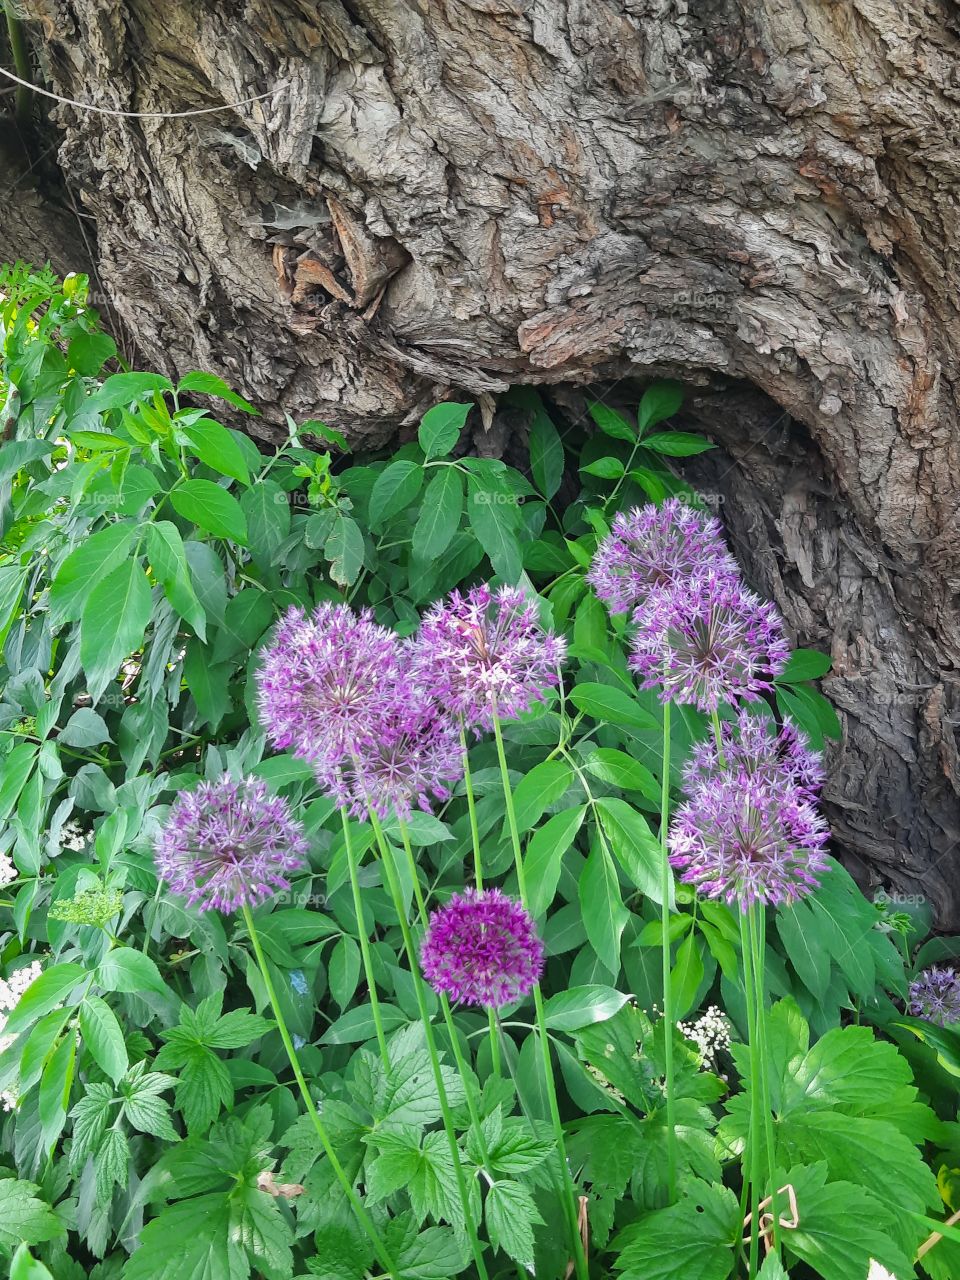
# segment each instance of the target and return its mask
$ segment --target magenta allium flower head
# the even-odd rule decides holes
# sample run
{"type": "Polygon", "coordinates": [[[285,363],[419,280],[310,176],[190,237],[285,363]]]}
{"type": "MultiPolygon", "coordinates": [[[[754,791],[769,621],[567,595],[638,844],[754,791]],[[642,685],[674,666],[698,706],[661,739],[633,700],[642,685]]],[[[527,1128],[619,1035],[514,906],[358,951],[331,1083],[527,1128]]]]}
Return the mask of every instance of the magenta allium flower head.
{"type": "Polygon", "coordinates": [[[809,799],[785,777],[779,780],[752,775],[740,767],[721,771],[698,782],[690,799],[677,809],[670,824],[668,839],[671,864],[681,872],[681,880],[694,885],[703,896],[739,903],[742,909],[754,901],[774,905],[790,904],[815,889],[827,865],[824,848],[829,836],[824,820],[809,799]]]}
{"type": "Polygon", "coordinates": [[[415,805],[429,811],[432,799],[448,800],[451,786],[464,775],[458,725],[433,700],[405,679],[394,681],[392,702],[354,742],[352,752],[334,767],[318,768],[318,777],[340,804],[356,816],[364,816],[371,807],[381,819],[394,815],[406,819],[415,805]]]}
{"type": "Polygon", "coordinates": [[[366,731],[371,730],[389,702],[391,686],[398,673],[399,638],[391,631],[375,623],[369,610],[357,614],[349,606],[324,602],[308,618],[301,609],[291,608],[279,625],[273,642],[266,650],[257,677],[259,714],[271,742],[279,749],[291,748],[294,754],[321,768],[332,768],[349,752],[351,743],[366,731]]]}
{"type": "Polygon", "coordinates": [[[684,503],[679,498],[670,498],[659,507],[652,504],[616,515],[611,531],[599,544],[586,580],[613,613],[626,612],[644,600],[652,590],[671,587],[685,580],[711,571],[735,581],[739,579],[739,568],[726,546],[719,521],[684,503]]]}
{"type": "Polygon", "coordinates": [[[252,906],[291,886],[285,874],[304,866],[307,844],[302,827],[292,817],[286,801],[270,793],[263,781],[251,778],[238,782],[225,775],[215,783],[201,783],[194,791],[182,793],[172,805],[167,822],[156,842],[155,857],[159,875],[173,890],[203,910],[235,911],[245,905],[252,906]]]}
{"type": "Polygon", "coordinates": [[[513,719],[528,711],[537,700],[543,700],[547,689],[559,684],[559,667],[565,656],[565,640],[541,627],[536,602],[516,588],[502,587],[494,594],[488,584],[472,588],[465,596],[456,591],[434,605],[424,617],[414,645],[416,681],[450,713],[462,717],[469,727],[492,728],[494,705],[500,719],[513,719]]]}
{"type": "Polygon", "coordinates": [[[910,986],[908,1012],[942,1027],[960,1022],[960,976],[953,968],[945,966],[932,966],[922,971],[910,986]]]}
{"type": "Polygon", "coordinates": [[[544,965],[544,948],[532,919],[520,903],[506,896],[499,889],[479,890],[468,889],[432,914],[421,952],[423,974],[435,989],[456,1001],[492,1008],[499,1008],[517,1001],[530,992],[538,981],[544,965]]]}
{"type": "Polygon", "coordinates": [[[740,710],[736,727],[725,721],[721,725],[722,761],[712,737],[694,747],[684,771],[685,790],[692,794],[699,784],[722,769],[737,770],[776,786],[788,785],[796,789],[805,800],[815,801],[822,788],[824,780],[823,755],[811,748],[808,737],[788,718],[778,729],[772,718],[740,710]]]}
{"type": "Polygon", "coordinates": [[[661,687],[661,700],[693,704],[706,713],[740,697],[755,702],[786,666],[790,652],[779,613],[773,604],[765,602],[740,583],[721,574],[709,574],[651,594],[633,616],[635,629],[629,666],[638,673],[643,688],[661,687]]]}

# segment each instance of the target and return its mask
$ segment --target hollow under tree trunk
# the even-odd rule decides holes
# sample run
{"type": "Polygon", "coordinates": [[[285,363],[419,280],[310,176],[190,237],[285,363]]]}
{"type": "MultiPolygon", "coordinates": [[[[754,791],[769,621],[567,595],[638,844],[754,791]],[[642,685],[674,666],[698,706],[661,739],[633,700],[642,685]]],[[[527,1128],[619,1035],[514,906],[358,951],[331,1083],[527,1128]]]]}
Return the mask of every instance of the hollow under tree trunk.
{"type": "Polygon", "coordinates": [[[276,89],[268,100],[193,119],[122,121],[61,108],[61,163],[97,221],[101,276],[149,363],[175,374],[200,366],[220,373],[265,409],[264,433],[283,416],[325,418],[367,441],[383,441],[442,395],[477,398],[489,427],[497,391],[516,381],[555,384],[570,402],[586,384],[616,395],[616,383],[668,373],[691,384],[690,412],[724,447],[694,468],[702,483],[725,496],[723,515],[752,581],[779,602],[799,642],[830,649],[836,672],[824,684],[845,725],[832,767],[828,811],[840,846],[901,890],[928,895],[943,926],[960,924],[957,586],[960,564],[957,374],[960,225],[960,48],[957,10],[946,0],[905,5],[883,0],[252,0],[237,9],[208,0],[25,0],[50,83],[70,97],[129,110],[177,111],[219,105],[276,89]]]}

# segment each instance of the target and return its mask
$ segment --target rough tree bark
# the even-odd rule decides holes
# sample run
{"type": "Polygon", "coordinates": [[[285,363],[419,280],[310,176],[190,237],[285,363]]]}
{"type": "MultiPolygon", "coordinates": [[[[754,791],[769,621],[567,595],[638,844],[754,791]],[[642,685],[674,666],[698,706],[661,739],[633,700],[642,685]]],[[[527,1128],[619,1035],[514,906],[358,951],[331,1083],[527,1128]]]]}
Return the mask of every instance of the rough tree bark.
{"type": "Polygon", "coordinates": [[[221,373],[266,409],[266,432],[283,414],[326,418],[366,440],[381,441],[448,392],[478,399],[489,427],[496,393],[514,381],[549,384],[571,405],[586,384],[615,395],[649,375],[678,375],[694,387],[690,412],[724,447],[696,468],[703,483],[725,497],[724,516],[754,583],[779,601],[799,641],[831,650],[837,673],[825,682],[845,727],[831,772],[829,811],[840,845],[901,890],[928,894],[943,925],[960,923],[957,584],[960,573],[958,440],[960,47],[957,12],[948,0],[320,0],[164,0],[25,0],[51,84],[70,97],[124,109],[176,111],[223,104],[276,88],[267,101],[197,119],[121,121],[61,108],[61,162],[98,224],[101,275],[149,362],[174,374],[201,366],[221,373]]]}

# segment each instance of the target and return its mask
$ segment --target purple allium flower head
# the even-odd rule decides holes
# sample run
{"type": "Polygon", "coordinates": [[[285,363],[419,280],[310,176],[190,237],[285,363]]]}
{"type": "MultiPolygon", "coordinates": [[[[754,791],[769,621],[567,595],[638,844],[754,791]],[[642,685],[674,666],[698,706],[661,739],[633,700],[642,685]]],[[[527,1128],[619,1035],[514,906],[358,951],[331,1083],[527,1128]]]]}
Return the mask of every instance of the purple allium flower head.
{"type": "Polygon", "coordinates": [[[155,843],[157,871],[173,890],[203,910],[235,911],[245,905],[254,905],[291,886],[285,874],[304,866],[307,845],[301,825],[293,819],[286,801],[270,793],[263,781],[251,778],[238,782],[225,775],[215,783],[201,783],[194,791],[182,793],[172,805],[166,825],[155,843]]]}
{"type": "Polygon", "coordinates": [[[432,914],[428,931],[422,945],[421,960],[424,975],[434,988],[455,1001],[495,1008],[513,1003],[529,993],[539,980],[544,961],[544,948],[532,919],[520,903],[506,896],[498,889],[479,890],[468,889],[432,914]]]}
{"type": "Polygon", "coordinates": [[[415,678],[434,699],[473,728],[492,728],[494,703],[500,719],[513,719],[528,711],[536,700],[543,700],[546,690],[559,683],[559,667],[565,656],[565,640],[541,627],[536,603],[516,588],[502,587],[494,594],[488,584],[472,588],[465,596],[456,591],[434,605],[424,617],[415,642],[415,678]]]}
{"type": "Polygon", "coordinates": [[[689,800],[677,808],[670,825],[668,840],[671,864],[681,872],[681,880],[696,886],[701,895],[739,903],[743,909],[753,901],[775,905],[792,903],[815,889],[827,865],[824,848],[829,836],[825,822],[808,797],[785,776],[779,779],[762,777],[738,767],[722,770],[699,780],[689,800]]]}
{"type": "Polygon", "coordinates": [[[725,545],[719,521],[685,504],[679,498],[670,498],[659,507],[652,504],[616,515],[611,531],[599,544],[587,580],[599,598],[605,602],[613,613],[626,612],[644,600],[652,590],[669,588],[685,580],[711,571],[735,581],[739,578],[739,568],[725,545]]]}
{"type": "Polygon", "coordinates": [[[946,966],[931,966],[920,973],[910,986],[908,1010],[910,1014],[940,1026],[955,1024],[960,1020],[960,976],[953,968],[946,966]]]}
{"type": "Polygon", "coordinates": [[[369,610],[356,614],[349,606],[324,602],[308,618],[301,609],[291,608],[281,622],[271,645],[266,650],[257,677],[259,714],[271,742],[279,749],[291,748],[294,754],[325,770],[333,767],[348,753],[355,738],[373,729],[389,702],[392,685],[398,674],[399,639],[393,632],[375,623],[369,610]]]}
{"type": "Polygon", "coordinates": [[[661,687],[661,699],[694,704],[702,711],[711,711],[739,697],[753,701],[772,686],[773,679],[786,667],[790,652],[779,613],[773,604],[765,602],[740,583],[724,575],[710,574],[678,584],[677,588],[654,591],[632,617],[635,629],[629,666],[638,673],[643,688],[661,687]]]}
{"type": "Polygon", "coordinates": [[[778,730],[772,718],[742,710],[738,714],[736,729],[728,721],[721,725],[722,762],[713,736],[694,747],[684,771],[685,789],[691,795],[698,785],[722,769],[737,770],[776,786],[790,785],[805,799],[814,802],[823,787],[824,775],[822,755],[811,748],[808,737],[787,718],[778,730]]]}
{"type": "Polygon", "coordinates": [[[451,786],[464,774],[458,724],[419,688],[402,677],[393,683],[391,703],[355,739],[351,753],[335,766],[317,769],[319,781],[334,795],[340,805],[360,817],[371,807],[380,818],[409,816],[414,805],[429,811],[432,799],[448,800],[451,786]]]}

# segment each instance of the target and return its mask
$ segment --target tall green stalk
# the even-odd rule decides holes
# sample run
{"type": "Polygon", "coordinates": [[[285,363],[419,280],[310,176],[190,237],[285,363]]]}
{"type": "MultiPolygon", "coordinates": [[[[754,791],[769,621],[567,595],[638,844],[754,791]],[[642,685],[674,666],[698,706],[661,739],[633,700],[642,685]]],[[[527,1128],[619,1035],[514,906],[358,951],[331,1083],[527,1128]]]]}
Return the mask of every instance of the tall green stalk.
{"type": "MultiPolygon", "coordinates": [[[[460,739],[473,852],[475,881],[478,891],[483,889],[482,855],[480,841],[475,798],[469,761],[469,752],[465,727],[461,721],[460,739]]],[[[488,1009],[489,1038],[493,1075],[498,1078],[501,1074],[500,1044],[493,1009],[488,1009]]]]}
{"type": "Polygon", "coordinates": [[[760,1067],[760,1093],[764,1127],[768,1182],[771,1201],[770,1211],[773,1220],[771,1233],[774,1247],[779,1247],[779,1217],[773,1123],[770,1097],[768,1020],[765,991],[765,938],[766,922],[763,906],[752,904],[750,910],[750,932],[753,945],[753,967],[757,1002],[756,1021],[760,1067]]]}
{"type": "Polygon", "coordinates": [[[761,1068],[757,1028],[757,1006],[753,967],[753,952],[748,913],[740,910],[740,932],[746,1008],[750,1073],[749,1105],[750,1113],[748,1144],[744,1154],[744,1180],[750,1184],[750,1233],[748,1275],[751,1280],[756,1277],[759,1245],[759,1205],[761,1197],[761,1091],[760,1082],[761,1068]]]}
{"type": "MultiPolygon", "coordinates": [[[[571,1236],[574,1263],[578,1280],[588,1280],[588,1268],[579,1228],[576,1195],[568,1163],[562,1122],[560,1114],[544,1011],[542,993],[538,982],[533,989],[538,1038],[540,1043],[548,1102],[561,1169],[565,1211],[571,1236]]],[[[525,910],[529,911],[521,845],[500,720],[494,704],[493,711],[493,724],[508,822],[513,847],[520,899],[525,910]]]]}
{"type": "Polygon", "coordinates": [[[371,956],[364,918],[357,862],[346,811],[341,808],[342,825],[358,932],[358,936],[364,972],[368,989],[373,1019],[382,1061],[385,1068],[389,1071],[391,1064],[384,1031],[379,1001],[376,988],[371,956]]]}
{"type": "Polygon", "coordinates": [[[671,1204],[677,1199],[677,1150],[675,1096],[674,1032],[675,1023],[672,983],[672,963],[670,929],[670,901],[673,879],[669,858],[668,842],[671,744],[671,704],[668,700],[663,707],[662,771],[659,839],[661,848],[661,937],[663,1000],[665,1084],[666,1098],[668,1191],[671,1204]]]}
{"type": "MultiPolygon", "coordinates": [[[[16,72],[21,79],[32,83],[31,69],[22,24],[13,12],[10,0],[5,0],[4,7],[7,32],[16,72]]],[[[28,86],[18,85],[15,94],[15,118],[19,126],[24,127],[30,123],[31,101],[31,92],[28,86]]]]}
{"type": "Polygon", "coordinates": [[[472,1210],[451,1111],[442,1075],[440,1061],[420,970],[418,957],[397,875],[381,824],[374,810],[370,807],[369,815],[381,853],[381,861],[398,917],[405,950],[413,979],[415,993],[440,1104],[444,1128],[448,1138],[465,1225],[476,1267],[481,1280],[489,1280],[472,1210]]]}
{"type": "Polygon", "coordinates": [[[398,1269],[374,1224],[363,1205],[336,1154],[309,1090],[284,1018],[268,968],[259,937],[249,906],[244,905],[242,909],[243,918],[252,944],[257,963],[273,1012],[282,1041],[302,1098],[324,1151],[345,1194],[361,1226],[373,1245],[379,1263],[393,1280],[400,1280],[398,1269]]]}

